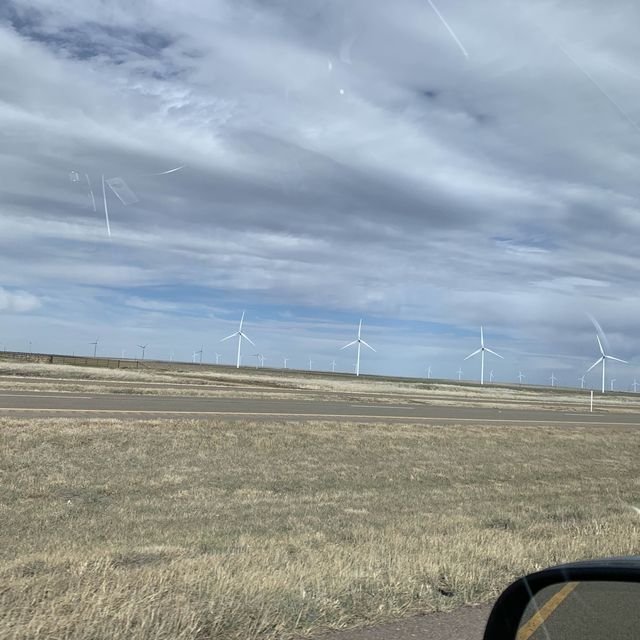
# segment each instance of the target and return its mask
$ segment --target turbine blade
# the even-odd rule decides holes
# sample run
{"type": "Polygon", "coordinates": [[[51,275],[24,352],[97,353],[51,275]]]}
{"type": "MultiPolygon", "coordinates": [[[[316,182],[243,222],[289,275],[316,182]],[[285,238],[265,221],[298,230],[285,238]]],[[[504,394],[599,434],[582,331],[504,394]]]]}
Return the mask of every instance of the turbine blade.
{"type": "Polygon", "coordinates": [[[485,347],[485,351],[486,351],[502,359],[505,359],[501,355],[495,352],[490,349],[485,347]]]}
{"type": "Polygon", "coordinates": [[[366,342],[364,340],[360,340],[360,341],[363,345],[367,347],[373,351],[375,352],[377,351],[366,342]]]}
{"type": "Polygon", "coordinates": [[[232,338],[233,338],[238,335],[238,332],[236,332],[226,337],[221,339],[220,342],[228,340],[232,338]]]}
{"type": "Polygon", "coordinates": [[[615,357],[606,355],[605,358],[608,359],[614,360],[622,363],[629,364],[628,361],[623,360],[615,357]]]}
{"type": "Polygon", "coordinates": [[[248,342],[254,346],[255,346],[255,344],[246,334],[239,332],[239,335],[243,338],[247,340],[248,342]]]}
{"type": "Polygon", "coordinates": [[[587,371],[587,373],[589,372],[604,360],[604,356],[603,356],[597,360],[587,371]]]}
{"type": "Polygon", "coordinates": [[[482,351],[482,349],[478,349],[469,355],[465,358],[463,359],[466,360],[476,355],[482,351]]]}
{"type": "Polygon", "coordinates": [[[602,344],[598,335],[597,333],[596,336],[598,344],[601,354],[602,355],[604,356],[605,355],[602,344]]]}
{"type": "Polygon", "coordinates": [[[359,341],[355,340],[340,348],[340,350],[346,349],[347,348],[355,344],[359,341]]]}
{"type": "Polygon", "coordinates": [[[239,331],[241,334],[242,330],[243,322],[245,314],[245,311],[243,311],[242,314],[239,327],[239,331]]]}
{"type": "Polygon", "coordinates": [[[481,325],[480,329],[481,337],[481,347],[484,347],[484,339],[483,332],[483,328],[481,325]]]}

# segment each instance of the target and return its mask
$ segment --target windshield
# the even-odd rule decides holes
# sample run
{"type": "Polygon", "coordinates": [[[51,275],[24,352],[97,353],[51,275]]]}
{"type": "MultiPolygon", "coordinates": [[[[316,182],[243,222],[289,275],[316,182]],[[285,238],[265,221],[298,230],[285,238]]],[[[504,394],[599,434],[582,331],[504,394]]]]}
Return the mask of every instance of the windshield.
{"type": "Polygon", "coordinates": [[[491,600],[514,578],[552,563],[639,552],[638,415],[637,248],[640,214],[636,169],[640,134],[639,8],[632,3],[429,0],[211,0],[205,3],[6,0],[0,7],[0,258],[3,276],[0,286],[0,472],[4,486],[0,562],[3,637],[292,638],[411,619],[416,613],[453,612],[442,624],[481,629],[491,600]]]}

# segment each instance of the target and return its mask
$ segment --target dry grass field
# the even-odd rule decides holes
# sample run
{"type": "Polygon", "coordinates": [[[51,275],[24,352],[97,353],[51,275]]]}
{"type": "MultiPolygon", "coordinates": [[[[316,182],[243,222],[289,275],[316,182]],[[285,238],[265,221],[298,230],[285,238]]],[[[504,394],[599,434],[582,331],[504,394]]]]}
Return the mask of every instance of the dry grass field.
{"type": "Polygon", "coordinates": [[[2,420],[0,427],[0,638],[25,639],[113,640],[123,638],[153,640],[291,638],[335,628],[386,620],[416,613],[490,601],[515,575],[558,562],[605,555],[640,553],[640,519],[630,506],[640,502],[640,437],[634,427],[560,428],[329,424],[319,422],[223,423],[214,421],[2,420]]]}

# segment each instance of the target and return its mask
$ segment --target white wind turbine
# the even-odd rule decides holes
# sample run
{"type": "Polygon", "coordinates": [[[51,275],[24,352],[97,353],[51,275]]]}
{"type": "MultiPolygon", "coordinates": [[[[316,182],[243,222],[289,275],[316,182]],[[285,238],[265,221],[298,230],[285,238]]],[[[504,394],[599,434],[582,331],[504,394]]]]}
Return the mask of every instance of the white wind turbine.
{"type": "Polygon", "coordinates": [[[554,386],[555,388],[555,382],[557,382],[557,378],[555,376],[553,372],[549,379],[551,382],[552,389],[554,386]]]}
{"type": "Polygon", "coordinates": [[[264,360],[265,362],[266,358],[264,355],[260,353],[253,354],[253,356],[257,358],[256,367],[257,368],[262,367],[263,369],[264,365],[264,360]]]}
{"type": "Polygon", "coordinates": [[[247,335],[242,332],[242,329],[245,312],[243,311],[240,322],[238,331],[220,340],[222,342],[238,336],[237,361],[237,368],[241,367],[240,366],[241,352],[241,345],[243,337],[246,340],[255,347],[255,345],[252,341],[247,335]]]}
{"type": "Polygon", "coordinates": [[[520,384],[522,384],[522,381],[525,376],[520,370],[517,376],[520,384]]]}
{"type": "Polygon", "coordinates": [[[614,378],[610,380],[610,390],[613,391],[614,389],[614,384],[616,380],[615,378],[614,378]]]}
{"type": "Polygon", "coordinates": [[[430,365],[429,364],[427,371],[427,379],[431,379],[432,371],[432,369],[430,365]]]}
{"type": "Polygon", "coordinates": [[[458,380],[461,381],[461,377],[463,372],[461,368],[459,368],[459,370],[457,372],[458,376],[458,380]]]}
{"type": "Polygon", "coordinates": [[[356,366],[355,368],[356,372],[356,376],[359,376],[360,369],[360,365],[361,345],[363,345],[375,352],[376,350],[361,338],[362,319],[360,319],[358,330],[357,339],[351,342],[344,346],[340,350],[345,349],[355,344],[357,345],[357,351],[356,366]]]}
{"type": "Polygon", "coordinates": [[[634,393],[638,393],[637,392],[638,383],[635,378],[634,379],[633,385],[634,393]]]}
{"type": "Polygon", "coordinates": [[[331,364],[332,368],[332,373],[335,373],[336,361],[334,360],[336,359],[332,360],[330,364],[331,364]]]}
{"type": "Polygon", "coordinates": [[[583,375],[577,379],[580,380],[581,384],[581,389],[584,389],[585,381],[585,375],[583,375]]]}
{"type": "Polygon", "coordinates": [[[602,363],[602,393],[605,394],[605,376],[606,360],[612,360],[627,364],[629,363],[624,360],[605,354],[603,347],[598,334],[596,334],[596,337],[601,355],[601,356],[587,371],[587,373],[594,369],[598,364],[602,363]]]}
{"type": "Polygon", "coordinates": [[[481,325],[480,332],[480,341],[481,345],[479,349],[475,351],[466,357],[465,360],[473,357],[478,354],[482,355],[481,356],[481,373],[480,384],[483,385],[484,383],[484,357],[485,351],[502,359],[504,359],[503,357],[485,346],[484,343],[483,327],[481,325]]]}
{"type": "Polygon", "coordinates": [[[493,381],[494,374],[493,369],[491,369],[489,375],[489,382],[492,383],[493,381]]]}
{"type": "Polygon", "coordinates": [[[284,367],[282,368],[286,369],[288,368],[287,365],[289,358],[284,357],[283,359],[284,367]]]}

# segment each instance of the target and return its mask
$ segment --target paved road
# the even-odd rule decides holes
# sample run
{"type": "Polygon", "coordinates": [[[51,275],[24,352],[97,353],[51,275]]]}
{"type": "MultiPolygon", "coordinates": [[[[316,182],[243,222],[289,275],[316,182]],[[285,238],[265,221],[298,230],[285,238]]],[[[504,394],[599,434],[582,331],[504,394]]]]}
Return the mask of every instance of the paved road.
{"type": "Polygon", "coordinates": [[[480,423],[536,425],[543,424],[598,425],[602,426],[621,425],[640,426],[640,413],[583,413],[529,409],[504,409],[462,406],[368,404],[364,401],[305,401],[293,399],[217,398],[150,396],[139,395],[48,392],[14,392],[0,392],[0,415],[43,417],[113,417],[139,419],[145,417],[215,417],[223,419],[245,418],[260,419],[283,418],[321,419],[334,421],[351,420],[370,422],[389,422],[408,421],[432,423],[480,423]]]}
{"type": "MultiPolygon", "coordinates": [[[[494,405],[498,399],[490,392],[487,397],[474,396],[466,397],[447,392],[422,389],[405,389],[393,391],[384,391],[380,389],[374,391],[352,390],[292,388],[264,382],[259,380],[249,383],[230,380],[225,382],[213,382],[209,380],[194,378],[192,382],[151,382],[143,380],[114,380],[48,377],[40,376],[20,376],[0,375],[0,393],[3,393],[2,384],[7,383],[9,394],[11,384],[29,382],[45,385],[54,384],[58,387],[68,387],[75,388],[79,385],[86,385],[86,393],[100,392],[105,388],[114,387],[121,388],[178,389],[182,390],[189,389],[212,392],[244,391],[266,395],[296,395],[334,397],[338,400],[356,397],[397,398],[410,402],[446,403],[455,400],[467,405],[471,404],[475,406],[494,405]]],[[[563,392],[561,400],[547,389],[540,392],[526,390],[521,397],[508,396],[509,405],[523,405],[529,407],[538,405],[547,406],[551,403],[560,402],[563,407],[585,410],[589,407],[589,393],[572,390],[572,397],[563,392]]],[[[627,412],[640,411],[640,404],[633,406],[628,398],[621,399],[609,394],[604,410],[616,409],[627,412]]],[[[596,408],[599,408],[600,398],[596,396],[596,408]]]]}
{"type": "Polygon", "coordinates": [[[640,610],[637,605],[640,600],[640,583],[591,582],[565,583],[546,588],[536,594],[534,606],[530,606],[524,615],[519,634],[521,640],[551,640],[555,639],[572,640],[637,640],[640,626],[640,610]]]}

